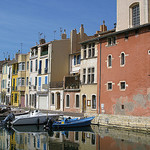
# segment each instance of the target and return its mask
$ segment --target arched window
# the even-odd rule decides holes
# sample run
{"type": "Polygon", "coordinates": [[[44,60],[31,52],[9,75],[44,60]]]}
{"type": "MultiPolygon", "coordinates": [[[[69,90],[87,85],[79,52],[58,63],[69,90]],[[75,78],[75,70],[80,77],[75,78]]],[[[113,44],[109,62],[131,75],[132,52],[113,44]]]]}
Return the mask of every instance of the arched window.
{"type": "Polygon", "coordinates": [[[112,56],[110,55],[108,56],[107,65],[108,67],[112,67],[112,56]]]}
{"type": "Polygon", "coordinates": [[[130,18],[132,26],[133,27],[139,25],[140,25],[140,7],[139,3],[132,3],[134,4],[130,5],[130,18]]]}
{"type": "Polygon", "coordinates": [[[53,106],[55,102],[54,103],[55,99],[54,101],[54,93],[51,93],[52,102],[51,102],[53,106]]]}
{"type": "Polygon", "coordinates": [[[68,95],[66,95],[66,107],[69,107],[70,105],[70,96],[68,95]]]}
{"type": "Polygon", "coordinates": [[[122,66],[125,65],[125,55],[122,51],[121,55],[120,59],[121,58],[120,62],[122,66]]]}
{"type": "Polygon", "coordinates": [[[96,109],[96,96],[94,95],[92,95],[92,109],[96,109]]]}

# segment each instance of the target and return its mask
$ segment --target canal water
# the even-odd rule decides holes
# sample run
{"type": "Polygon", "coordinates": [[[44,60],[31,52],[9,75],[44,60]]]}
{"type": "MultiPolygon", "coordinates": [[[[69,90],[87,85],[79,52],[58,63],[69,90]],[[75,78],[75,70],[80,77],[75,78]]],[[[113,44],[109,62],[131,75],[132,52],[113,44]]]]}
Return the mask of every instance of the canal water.
{"type": "Polygon", "coordinates": [[[0,150],[150,150],[150,134],[144,133],[132,132],[134,131],[119,130],[115,128],[108,128],[99,126],[91,125],[93,126],[87,128],[69,129],[71,131],[45,131],[43,130],[43,126],[18,126],[11,129],[4,128],[0,128],[0,150]]]}

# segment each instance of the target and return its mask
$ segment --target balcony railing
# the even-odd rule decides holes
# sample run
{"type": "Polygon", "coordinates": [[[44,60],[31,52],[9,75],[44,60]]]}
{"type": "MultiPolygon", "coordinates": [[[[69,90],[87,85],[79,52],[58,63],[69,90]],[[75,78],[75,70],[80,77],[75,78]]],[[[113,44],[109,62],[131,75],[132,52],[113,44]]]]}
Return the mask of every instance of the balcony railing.
{"type": "Polygon", "coordinates": [[[65,77],[65,89],[79,89],[80,83],[80,77],[78,76],[68,76],[70,77],[65,77]]]}
{"type": "Polygon", "coordinates": [[[41,56],[47,55],[48,54],[48,50],[45,50],[41,51],[41,56]]]}
{"type": "Polygon", "coordinates": [[[63,81],[58,81],[60,82],[50,82],[50,88],[59,88],[63,87],[63,81]]]}

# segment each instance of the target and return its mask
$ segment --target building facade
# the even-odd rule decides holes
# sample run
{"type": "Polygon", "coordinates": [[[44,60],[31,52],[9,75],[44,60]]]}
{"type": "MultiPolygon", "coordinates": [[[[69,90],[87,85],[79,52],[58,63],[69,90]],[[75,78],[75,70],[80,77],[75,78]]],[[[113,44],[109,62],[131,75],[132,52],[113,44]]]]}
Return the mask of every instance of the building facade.
{"type": "Polygon", "coordinates": [[[127,0],[123,1],[121,0],[117,0],[117,26],[116,31],[124,30],[125,29],[130,28],[143,24],[150,23],[150,0],[127,0]]]}

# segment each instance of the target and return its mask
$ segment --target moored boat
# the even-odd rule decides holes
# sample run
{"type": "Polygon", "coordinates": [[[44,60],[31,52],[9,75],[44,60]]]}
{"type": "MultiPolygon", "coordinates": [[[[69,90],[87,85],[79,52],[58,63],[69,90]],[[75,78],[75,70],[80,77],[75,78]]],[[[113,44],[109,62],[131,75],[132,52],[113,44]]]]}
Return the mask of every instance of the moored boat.
{"type": "Polygon", "coordinates": [[[55,114],[43,113],[38,110],[35,110],[26,115],[16,116],[15,117],[15,118],[12,122],[11,120],[11,125],[15,126],[16,125],[36,125],[45,124],[49,118],[50,119],[56,120],[61,116],[63,115],[59,114],[55,114]]]}
{"type": "Polygon", "coordinates": [[[55,122],[52,124],[52,128],[65,128],[80,127],[87,126],[91,125],[91,121],[96,117],[89,117],[87,118],[77,119],[67,120],[63,120],[55,122]]]}
{"type": "Polygon", "coordinates": [[[29,113],[30,112],[23,109],[17,108],[12,108],[8,106],[4,105],[0,105],[0,120],[2,120],[6,118],[10,113],[12,113],[16,116],[24,115],[29,113]]]}

